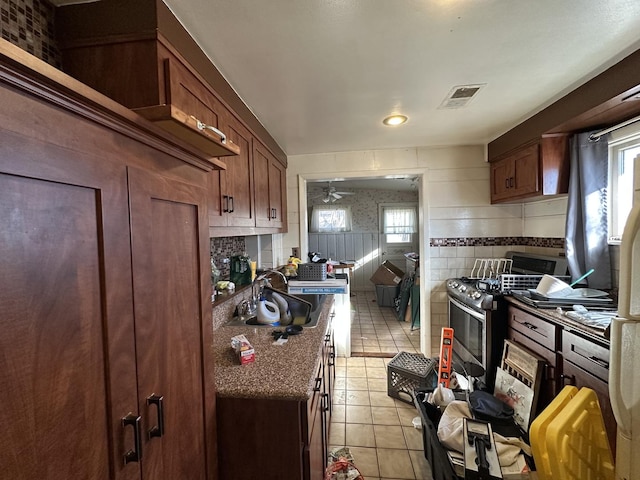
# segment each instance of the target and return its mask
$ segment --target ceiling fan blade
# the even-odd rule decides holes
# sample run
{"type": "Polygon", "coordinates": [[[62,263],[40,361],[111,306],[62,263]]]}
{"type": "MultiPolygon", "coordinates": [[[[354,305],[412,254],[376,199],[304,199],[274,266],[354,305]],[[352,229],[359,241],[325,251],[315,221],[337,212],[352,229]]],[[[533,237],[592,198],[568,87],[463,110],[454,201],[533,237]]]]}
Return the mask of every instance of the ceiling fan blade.
{"type": "Polygon", "coordinates": [[[356,193],[354,192],[347,192],[340,191],[336,192],[333,192],[341,195],[353,195],[356,193]]]}
{"type": "Polygon", "coordinates": [[[331,196],[337,200],[341,199],[342,197],[341,195],[336,192],[332,192],[331,195],[331,196]]]}

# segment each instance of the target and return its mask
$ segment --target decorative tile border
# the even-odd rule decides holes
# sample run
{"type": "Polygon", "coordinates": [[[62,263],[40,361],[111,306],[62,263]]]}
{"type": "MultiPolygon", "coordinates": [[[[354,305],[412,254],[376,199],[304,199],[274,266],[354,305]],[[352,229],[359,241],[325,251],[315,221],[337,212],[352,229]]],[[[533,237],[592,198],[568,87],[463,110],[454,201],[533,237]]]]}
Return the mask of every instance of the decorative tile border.
{"type": "Polygon", "coordinates": [[[553,248],[565,248],[565,238],[522,237],[461,237],[459,238],[430,238],[429,247],[436,247],[491,246],[513,246],[511,245],[553,248]]]}
{"type": "Polygon", "coordinates": [[[55,7],[45,0],[0,0],[0,36],[4,39],[30,53],[55,67],[60,68],[61,62],[60,54],[56,44],[54,25],[55,7]]]}

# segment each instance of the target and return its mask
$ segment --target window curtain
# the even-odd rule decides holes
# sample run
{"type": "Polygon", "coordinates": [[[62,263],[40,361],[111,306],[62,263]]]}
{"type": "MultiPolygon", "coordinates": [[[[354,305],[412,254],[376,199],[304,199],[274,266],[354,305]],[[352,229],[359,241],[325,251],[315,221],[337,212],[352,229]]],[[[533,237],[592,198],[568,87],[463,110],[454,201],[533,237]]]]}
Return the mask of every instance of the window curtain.
{"type": "Polygon", "coordinates": [[[340,206],[331,205],[327,206],[313,206],[310,224],[310,232],[315,233],[321,233],[348,232],[352,230],[352,221],[351,208],[348,206],[340,206]]]}
{"type": "Polygon", "coordinates": [[[608,136],[601,137],[596,141],[589,141],[589,135],[594,132],[575,134],[570,140],[570,173],[566,223],[566,254],[572,279],[577,279],[593,267],[596,271],[586,279],[589,287],[599,289],[608,289],[612,288],[611,263],[608,242],[607,219],[608,142],[608,136]]]}
{"type": "Polygon", "coordinates": [[[410,234],[416,232],[416,212],[415,208],[405,207],[407,208],[397,208],[385,208],[383,216],[383,233],[388,234],[410,234]]]}

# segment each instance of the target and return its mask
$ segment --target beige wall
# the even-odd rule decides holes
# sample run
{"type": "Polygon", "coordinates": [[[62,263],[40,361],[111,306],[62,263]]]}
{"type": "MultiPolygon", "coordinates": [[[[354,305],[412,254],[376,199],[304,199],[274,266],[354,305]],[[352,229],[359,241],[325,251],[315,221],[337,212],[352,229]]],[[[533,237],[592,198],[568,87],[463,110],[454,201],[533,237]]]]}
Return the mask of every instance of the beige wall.
{"type": "MultiPolygon", "coordinates": [[[[300,224],[306,222],[306,200],[299,195],[300,180],[339,177],[357,178],[407,173],[422,176],[420,197],[421,217],[421,230],[422,298],[429,298],[431,302],[421,302],[421,319],[429,318],[429,322],[422,321],[422,349],[425,354],[435,354],[440,338],[440,328],[446,325],[446,296],[443,279],[468,274],[475,258],[500,256],[515,246],[429,246],[430,239],[450,238],[505,237],[564,237],[564,221],[565,199],[547,201],[521,205],[491,205],[489,189],[489,165],[485,160],[485,147],[480,145],[453,147],[429,147],[291,156],[287,170],[289,230],[282,238],[282,251],[278,260],[286,260],[294,247],[301,246],[305,234],[300,232],[300,224]]],[[[525,247],[529,250],[541,250],[545,253],[558,253],[550,249],[525,247]]]]}

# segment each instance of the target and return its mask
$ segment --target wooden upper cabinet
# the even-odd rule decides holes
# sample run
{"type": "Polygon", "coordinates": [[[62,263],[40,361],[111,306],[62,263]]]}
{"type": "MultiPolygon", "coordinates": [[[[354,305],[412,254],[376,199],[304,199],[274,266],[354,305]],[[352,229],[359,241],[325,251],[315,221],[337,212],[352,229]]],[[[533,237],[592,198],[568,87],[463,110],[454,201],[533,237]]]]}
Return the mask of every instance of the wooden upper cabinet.
{"type": "Polygon", "coordinates": [[[496,158],[491,160],[491,203],[505,203],[511,201],[517,201],[542,195],[556,195],[568,192],[569,163],[568,152],[568,135],[548,135],[520,147],[496,158]]]}
{"type": "Polygon", "coordinates": [[[224,168],[224,164],[213,157],[236,156],[240,148],[226,140],[225,132],[219,132],[218,117],[226,113],[226,109],[203,80],[184,60],[172,46],[158,34],[156,38],[134,38],[126,40],[111,37],[86,40],[76,43],[68,40],[63,43],[63,69],[72,76],[128,107],[180,138],[194,145],[206,155],[220,168],[224,168]]]}
{"type": "Polygon", "coordinates": [[[285,167],[264,147],[258,142],[254,142],[253,154],[256,210],[256,227],[279,229],[280,233],[286,231],[287,222],[286,215],[286,174],[285,167]]]}
{"type": "MultiPolygon", "coordinates": [[[[239,155],[227,161],[226,160],[227,170],[213,171],[210,174],[209,217],[209,226],[255,227],[255,213],[253,189],[253,154],[252,147],[253,141],[250,133],[234,116],[226,116],[221,118],[221,128],[228,132],[229,140],[239,147],[239,155]]],[[[228,231],[220,231],[219,234],[228,235],[228,231]]]]}

